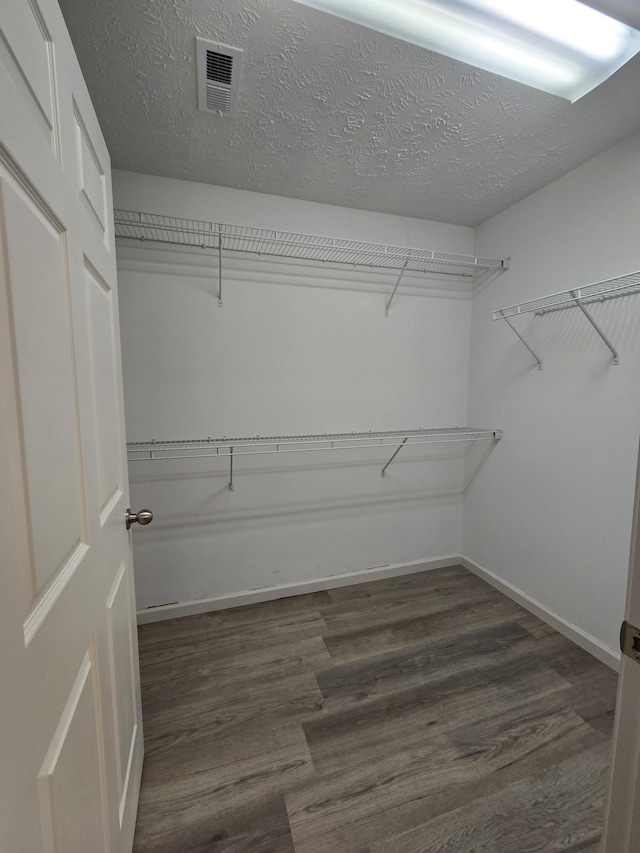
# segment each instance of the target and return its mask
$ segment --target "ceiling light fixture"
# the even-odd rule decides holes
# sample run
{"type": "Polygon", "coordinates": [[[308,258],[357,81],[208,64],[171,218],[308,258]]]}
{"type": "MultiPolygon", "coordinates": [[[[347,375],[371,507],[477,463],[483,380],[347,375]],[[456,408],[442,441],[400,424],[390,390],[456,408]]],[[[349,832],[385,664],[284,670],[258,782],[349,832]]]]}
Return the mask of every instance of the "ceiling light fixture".
{"type": "Polygon", "coordinates": [[[574,102],[602,83],[640,50],[640,32],[575,0],[296,0],[303,4],[541,90],[574,102]]]}

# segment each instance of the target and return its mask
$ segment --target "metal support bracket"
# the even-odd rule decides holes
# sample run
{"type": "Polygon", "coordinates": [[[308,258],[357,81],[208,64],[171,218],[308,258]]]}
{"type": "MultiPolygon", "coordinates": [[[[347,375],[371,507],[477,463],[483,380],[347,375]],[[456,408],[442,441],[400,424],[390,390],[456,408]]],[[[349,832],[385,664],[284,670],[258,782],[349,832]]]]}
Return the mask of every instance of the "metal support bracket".
{"type": "Polygon", "coordinates": [[[223,288],[222,279],[222,235],[221,226],[218,229],[218,268],[219,278],[218,299],[218,303],[219,307],[223,307],[222,288],[223,288]]]}
{"type": "Polygon", "coordinates": [[[619,355],[617,351],[613,346],[602,330],[585,307],[582,301],[581,291],[579,289],[570,291],[570,295],[598,334],[609,349],[613,356],[613,364],[615,365],[619,364],[619,355]]]}
{"type": "Polygon", "coordinates": [[[533,357],[536,361],[538,366],[538,370],[542,370],[542,362],[537,355],[525,340],[507,316],[502,315],[502,319],[504,319],[525,347],[533,357]]]}
{"type": "Polygon", "coordinates": [[[234,458],[233,456],[234,448],[230,446],[230,451],[229,455],[230,461],[230,479],[228,489],[230,491],[234,491],[233,474],[233,466],[234,458]]]}
{"type": "Polygon", "coordinates": [[[396,457],[402,449],[408,440],[409,436],[406,436],[403,440],[381,471],[381,477],[384,477],[386,470],[396,457]]]}
{"type": "Polygon", "coordinates": [[[395,286],[387,303],[385,307],[385,317],[389,317],[389,309],[392,302],[394,298],[403,276],[408,264],[409,258],[407,257],[396,282],[395,286]]]}

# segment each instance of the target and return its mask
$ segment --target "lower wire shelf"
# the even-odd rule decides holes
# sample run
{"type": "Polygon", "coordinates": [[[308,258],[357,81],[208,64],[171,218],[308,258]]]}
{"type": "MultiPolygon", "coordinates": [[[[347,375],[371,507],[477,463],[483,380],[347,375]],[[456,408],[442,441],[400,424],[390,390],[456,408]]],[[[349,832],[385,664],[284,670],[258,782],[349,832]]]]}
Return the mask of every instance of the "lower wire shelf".
{"type": "Polygon", "coordinates": [[[311,434],[303,435],[264,436],[175,440],[156,440],[127,443],[127,454],[129,462],[142,461],[164,461],[173,459],[228,458],[230,466],[229,490],[234,491],[233,466],[234,456],[265,455],[276,453],[335,451],[363,448],[394,447],[394,452],[381,471],[383,477],[390,464],[405,446],[457,442],[496,441],[502,437],[502,430],[470,427],[452,427],[447,428],[311,434]]]}

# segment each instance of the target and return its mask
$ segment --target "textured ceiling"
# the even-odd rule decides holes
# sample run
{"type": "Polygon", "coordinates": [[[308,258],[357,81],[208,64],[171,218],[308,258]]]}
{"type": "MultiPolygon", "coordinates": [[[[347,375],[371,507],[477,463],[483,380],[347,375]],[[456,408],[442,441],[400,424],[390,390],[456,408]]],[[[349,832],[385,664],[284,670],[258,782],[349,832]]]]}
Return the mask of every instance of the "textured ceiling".
{"type": "Polygon", "coordinates": [[[475,225],[541,187],[640,127],[640,55],[602,86],[573,104],[285,0],[61,0],[61,4],[116,168],[458,224],[475,225]],[[198,111],[195,66],[195,35],[245,49],[237,118],[220,117],[198,111]]]}

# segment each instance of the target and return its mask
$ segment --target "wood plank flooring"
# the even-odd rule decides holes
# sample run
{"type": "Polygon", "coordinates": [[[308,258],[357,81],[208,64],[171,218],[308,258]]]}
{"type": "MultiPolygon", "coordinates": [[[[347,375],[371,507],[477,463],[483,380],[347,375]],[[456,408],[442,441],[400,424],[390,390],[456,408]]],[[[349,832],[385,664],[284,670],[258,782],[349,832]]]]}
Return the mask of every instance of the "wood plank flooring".
{"type": "Polygon", "coordinates": [[[134,850],[139,853],[531,853],[597,851],[601,835],[617,677],[612,671],[463,568],[456,567],[143,626],[139,633],[146,752],[134,850]]]}

